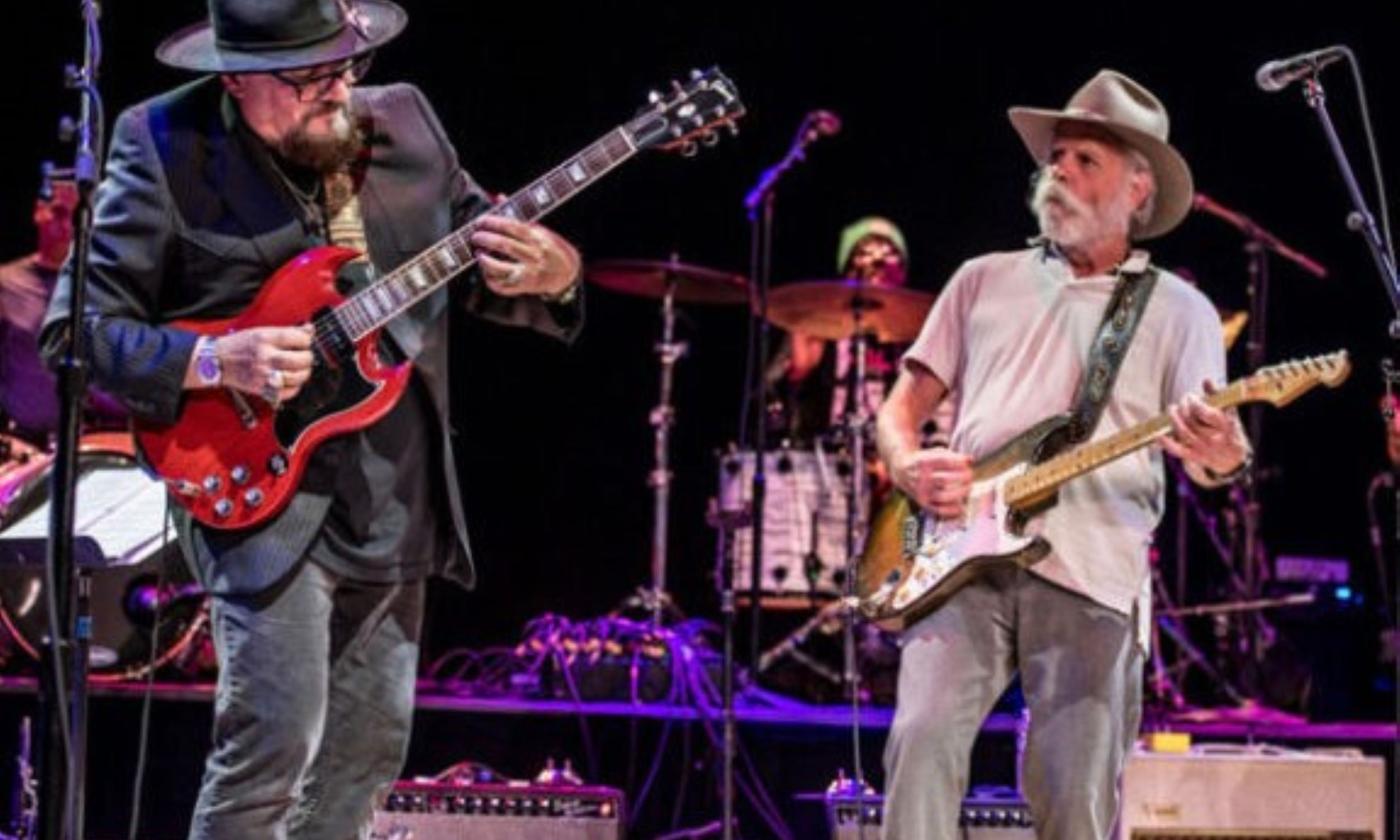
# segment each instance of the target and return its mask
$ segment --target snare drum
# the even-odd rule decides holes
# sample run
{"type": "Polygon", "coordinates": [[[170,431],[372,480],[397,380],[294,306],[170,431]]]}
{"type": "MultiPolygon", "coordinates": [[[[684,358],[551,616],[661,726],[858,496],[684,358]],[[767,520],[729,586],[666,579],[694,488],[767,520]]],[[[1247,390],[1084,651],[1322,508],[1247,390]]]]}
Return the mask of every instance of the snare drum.
{"type": "MultiPolygon", "coordinates": [[[[107,564],[91,571],[90,609],[92,616],[90,663],[91,680],[98,682],[139,678],[174,661],[205,668],[204,655],[197,644],[207,623],[206,599],[183,563],[167,520],[164,486],[137,466],[130,434],[106,433],[84,437],[80,443],[74,525],[76,537],[91,537],[100,548],[107,564]]],[[[41,562],[0,567],[0,621],[17,646],[36,661],[48,632],[48,614],[43,586],[44,570],[41,562]]],[[[41,454],[7,473],[0,512],[0,540],[43,540],[48,534],[51,456],[41,454]]]]}
{"type": "MultiPolygon", "coordinates": [[[[818,448],[814,450],[785,449],[765,455],[766,480],[763,551],[760,589],[764,604],[771,607],[807,607],[816,599],[840,596],[847,562],[847,537],[852,465],[848,456],[818,448]]],[[[755,457],[752,451],[734,451],[720,458],[720,506],[728,511],[746,508],[750,504],[755,457]]],[[[740,590],[748,590],[752,565],[752,528],[736,529],[734,541],[734,586],[740,590]]],[[[868,498],[868,475],[861,469],[862,498],[868,498]]],[[[863,531],[865,516],[857,517],[857,527],[863,531]]]]}

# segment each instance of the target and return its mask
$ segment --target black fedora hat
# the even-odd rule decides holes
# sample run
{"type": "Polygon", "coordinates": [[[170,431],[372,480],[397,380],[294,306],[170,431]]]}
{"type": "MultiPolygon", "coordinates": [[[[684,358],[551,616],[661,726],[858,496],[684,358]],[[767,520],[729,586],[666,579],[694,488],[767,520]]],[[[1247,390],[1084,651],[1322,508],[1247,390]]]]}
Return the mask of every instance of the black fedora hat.
{"type": "Polygon", "coordinates": [[[221,73],[264,72],[310,66],[344,59],[372,50],[394,38],[407,24],[407,12],[390,0],[209,0],[209,19],[183,29],[166,39],[157,49],[156,56],[162,63],[182,69],[221,73]]]}

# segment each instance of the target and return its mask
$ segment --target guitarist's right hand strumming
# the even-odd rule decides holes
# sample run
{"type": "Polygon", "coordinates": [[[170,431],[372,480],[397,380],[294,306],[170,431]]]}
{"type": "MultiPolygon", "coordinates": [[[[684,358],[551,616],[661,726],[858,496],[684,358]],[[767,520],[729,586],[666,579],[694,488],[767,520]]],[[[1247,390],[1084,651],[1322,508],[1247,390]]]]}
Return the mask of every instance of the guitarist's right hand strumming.
{"type": "Polygon", "coordinates": [[[893,458],[892,475],[895,485],[921,507],[931,512],[941,519],[952,519],[962,516],[970,491],[973,477],[971,457],[944,447],[927,449],[913,449],[899,453],[893,458]]]}
{"type": "Polygon", "coordinates": [[[276,404],[293,398],[312,374],[313,356],[310,348],[314,334],[310,324],[290,327],[255,327],[234,331],[216,338],[203,338],[191,357],[184,381],[185,389],[224,387],[260,397],[270,403],[276,404]]]}

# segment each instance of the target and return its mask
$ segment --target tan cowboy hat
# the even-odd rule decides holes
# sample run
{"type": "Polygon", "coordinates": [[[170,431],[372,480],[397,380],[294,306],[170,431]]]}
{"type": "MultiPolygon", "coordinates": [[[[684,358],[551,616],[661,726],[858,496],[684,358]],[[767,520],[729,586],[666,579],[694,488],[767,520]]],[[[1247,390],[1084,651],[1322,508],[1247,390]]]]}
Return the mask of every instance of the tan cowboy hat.
{"type": "Polygon", "coordinates": [[[162,63],[182,69],[218,73],[267,72],[312,66],[357,56],[377,48],[399,34],[407,23],[407,12],[389,0],[208,0],[208,18],[174,33],[157,48],[156,56],[162,63]]]}
{"type": "Polygon", "coordinates": [[[1009,119],[1037,163],[1043,165],[1047,162],[1057,125],[1067,121],[1094,126],[1110,133],[1146,157],[1154,172],[1157,188],[1156,200],[1151,218],[1134,233],[1135,238],[1146,239],[1163,235],[1179,224],[1191,210],[1193,194],[1192,176],[1185,160],[1168,142],[1169,119],[1164,106],[1153,94],[1127,76],[1112,70],[1102,70],[1072,95],[1064,110],[1013,107],[1008,110],[1009,119]]]}

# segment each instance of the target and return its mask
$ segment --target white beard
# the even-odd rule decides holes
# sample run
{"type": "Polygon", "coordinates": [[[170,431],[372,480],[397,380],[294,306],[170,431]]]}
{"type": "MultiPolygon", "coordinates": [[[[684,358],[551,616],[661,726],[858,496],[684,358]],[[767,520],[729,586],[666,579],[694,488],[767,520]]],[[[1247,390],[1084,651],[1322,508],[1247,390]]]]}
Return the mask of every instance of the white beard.
{"type": "Polygon", "coordinates": [[[1104,208],[1097,210],[1087,205],[1042,172],[1038,179],[1031,205],[1037,218],[1042,236],[1064,249],[1079,249],[1111,237],[1127,237],[1132,214],[1129,192],[1129,184],[1126,178],[1119,194],[1104,208]]]}

